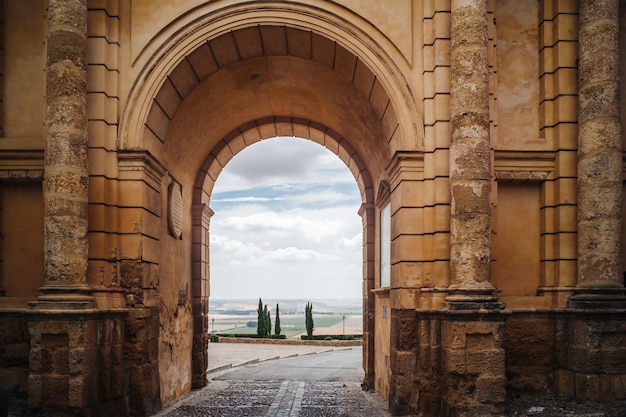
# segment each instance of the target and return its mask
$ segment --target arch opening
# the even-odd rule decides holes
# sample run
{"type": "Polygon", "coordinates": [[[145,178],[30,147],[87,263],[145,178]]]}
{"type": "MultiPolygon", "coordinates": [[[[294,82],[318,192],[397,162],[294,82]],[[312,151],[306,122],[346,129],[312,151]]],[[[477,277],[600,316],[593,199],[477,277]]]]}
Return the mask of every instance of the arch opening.
{"type": "Polygon", "coordinates": [[[277,137],[253,144],[235,156],[222,171],[213,189],[210,207],[214,213],[210,227],[212,298],[256,300],[260,297],[267,298],[294,299],[299,298],[334,299],[361,298],[362,254],[362,226],[358,211],[362,201],[355,180],[343,162],[337,156],[318,144],[301,138],[277,137]]]}
{"type": "Polygon", "coordinates": [[[280,308],[280,337],[299,340],[306,331],[304,327],[304,307],[309,301],[314,304],[315,335],[335,335],[339,338],[362,337],[362,228],[358,210],[361,204],[360,194],[353,177],[343,162],[334,154],[318,144],[301,138],[278,137],[253,144],[235,156],[220,174],[212,193],[211,207],[215,214],[211,220],[210,246],[211,252],[211,295],[209,303],[210,334],[256,334],[258,300],[262,299],[271,316],[270,334],[276,336],[276,309],[280,308]]]}
{"type": "MultiPolygon", "coordinates": [[[[360,231],[339,241],[339,245],[351,245],[358,244],[359,270],[359,297],[362,297],[362,333],[365,345],[373,335],[373,323],[371,317],[372,302],[368,302],[369,292],[374,287],[374,279],[371,267],[374,262],[373,250],[367,250],[372,244],[373,237],[372,233],[374,218],[362,207],[373,206],[373,188],[370,174],[362,160],[346,140],[324,126],[303,120],[281,117],[283,118],[270,118],[245,124],[229,134],[219,143],[220,147],[209,154],[198,173],[193,194],[194,219],[193,224],[193,261],[192,287],[201,291],[194,293],[194,305],[199,305],[194,310],[194,331],[193,374],[194,386],[199,387],[204,385],[208,360],[207,345],[204,341],[209,330],[209,305],[211,267],[209,261],[210,257],[211,242],[216,243],[209,231],[211,222],[215,213],[209,206],[212,197],[216,194],[215,185],[219,176],[227,165],[237,154],[245,149],[253,151],[262,139],[269,139],[265,143],[278,141],[277,133],[291,133],[288,137],[281,138],[289,141],[309,139],[313,146],[321,145],[333,154],[347,167],[351,175],[351,180],[356,182],[360,202],[353,209],[361,217],[360,231]],[[259,132],[273,133],[264,138],[259,132]],[[238,149],[236,143],[243,143],[242,147],[238,149]],[[251,135],[250,130],[257,132],[251,135]],[[244,138],[248,138],[247,144],[244,138]]],[[[320,261],[314,258],[327,256],[308,249],[302,251],[292,246],[279,249],[272,254],[293,264],[293,259],[284,258],[302,256],[301,261],[320,261]]],[[[363,367],[366,373],[373,373],[373,351],[365,348],[363,358],[363,367]]],[[[262,221],[257,215],[255,222],[262,221]]],[[[313,225],[319,229],[320,222],[313,225]]],[[[303,160],[299,159],[295,162],[301,164],[303,160]]],[[[318,229],[312,233],[320,233],[318,229]]]]}

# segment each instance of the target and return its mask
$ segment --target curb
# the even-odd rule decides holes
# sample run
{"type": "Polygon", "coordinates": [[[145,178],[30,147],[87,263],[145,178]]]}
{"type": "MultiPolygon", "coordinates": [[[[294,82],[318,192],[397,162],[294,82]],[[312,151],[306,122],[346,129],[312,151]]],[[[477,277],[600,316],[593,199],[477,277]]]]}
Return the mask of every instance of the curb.
{"type": "MultiPolygon", "coordinates": [[[[236,343],[259,344],[287,345],[306,346],[330,346],[334,347],[345,346],[362,346],[362,340],[334,340],[330,341],[322,340],[313,340],[273,339],[251,338],[246,338],[242,337],[238,338],[230,337],[226,337],[218,336],[218,343],[236,343]]],[[[215,341],[210,343],[216,343],[215,341]]]]}

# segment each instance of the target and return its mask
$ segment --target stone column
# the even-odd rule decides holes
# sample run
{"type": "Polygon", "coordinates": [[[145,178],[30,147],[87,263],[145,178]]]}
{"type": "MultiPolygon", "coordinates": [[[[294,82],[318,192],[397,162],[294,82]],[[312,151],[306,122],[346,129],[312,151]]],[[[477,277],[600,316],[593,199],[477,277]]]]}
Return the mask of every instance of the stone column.
{"type": "Polygon", "coordinates": [[[450,294],[446,299],[452,308],[478,308],[486,302],[493,302],[498,299],[493,295],[494,289],[490,281],[491,257],[490,249],[491,237],[491,155],[489,129],[489,90],[487,9],[486,0],[453,0],[451,10],[451,130],[450,160],[451,222],[450,294]]]}
{"type": "Polygon", "coordinates": [[[622,149],[620,109],[619,62],[618,32],[619,28],[619,0],[596,1],[584,0],[580,2],[579,19],[579,89],[578,142],[578,278],[575,295],[570,300],[576,302],[603,301],[617,297],[624,292],[622,249],[622,188],[623,184],[622,163],[622,149]]]}
{"type": "Polygon", "coordinates": [[[596,401],[619,400],[626,398],[626,389],[622,389],[626,375],[623,345],[612,341],[626,337],[626,324],[623,319],[626,308],[623,279],[622,238],[623,229],[622,210],[623,187],[619,63],[619,0],[598,1],[592,0],[580,0],[579,5],[579,31],[578,72],[579,82],[578,135],[578,245],[577,250],[578,272],[575,294],[567,303],[572,309],[567,317],[567,363],[555,372],[555,391],[557,395],[569,396],[581,401],[596,401]]]}
{"type": "Polygon", "coordinates": [[[89,295],[90,289],[86,282],[88,255],[88,217],[87,114],[87,0],[50,0],[48,10],[48,25],[46,75],[46,108],[45,112],[46,140],[43,191],[44,195],[45,249],[44,285],[41,289],[43,295],[39,297],[39,304],[61,303],[63,307],[80,307],[93,306],[93,298],[89,295]]]}
{"type": "MultiPolygon", "coordinates": [[[[449,295],[445,298],[450,310],[442,317],[424,317],[431,327],[441,326],[441,366],[439,383],[441,411],[453,409],[456,416],[494,415],[502,413],[506,390],[505,357],[503,342],[505,315],[502,310],[505,306],[497,301],[491,281],[491,150],[489,130],[489,84],[487,0],[453,0],[451,4],[451,115],[450,172],[451,211],[450,228],[450,278],[449,295]]],[[[435,387],[428,387],[428,395],[437,396],[435,387]]]]}

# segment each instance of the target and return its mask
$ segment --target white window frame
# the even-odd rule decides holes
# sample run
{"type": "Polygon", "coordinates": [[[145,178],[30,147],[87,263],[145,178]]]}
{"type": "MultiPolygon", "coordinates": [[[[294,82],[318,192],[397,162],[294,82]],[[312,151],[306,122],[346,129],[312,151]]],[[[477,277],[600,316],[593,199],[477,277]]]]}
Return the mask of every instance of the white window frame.
{"type": "Polygon", "coordinates": [[[380,210],[380,288],[390,287],[391,265],[391,203],[387,202],[380,210]]]}

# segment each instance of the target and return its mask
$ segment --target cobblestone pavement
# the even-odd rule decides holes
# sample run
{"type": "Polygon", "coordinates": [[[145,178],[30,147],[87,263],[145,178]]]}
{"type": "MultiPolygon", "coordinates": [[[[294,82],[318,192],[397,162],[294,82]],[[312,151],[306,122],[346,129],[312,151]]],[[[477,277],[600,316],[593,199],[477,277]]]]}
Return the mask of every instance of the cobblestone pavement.
{"type": "Polygon", "coordinates": [[[386,417],[391,415],[382,408],[377,394],[362,391],[359,383],[355,382],[342,383],[338,382],[300,381],[229,381],[213,380],[202,390],[160,414],[161,417],[317,417],[386,417]]]}
{"type": "Polygon", "coordinates": [[[387,417],[392,415],[386,410],[386,403],[378,393],[361,390],[360,381],[348,382],[339,382],[292,380],[228,380],[225,374],[230,368],[269,360],[314,354],[322,354],[334,350],[341,350],[346,348],[333,348],[322,346],[307,346],[245,345],[221,343],[209,345],[209,357],[210,381],[206,387],[193,393],[159,413],[157,417],[343,417],[387,417]]]}

